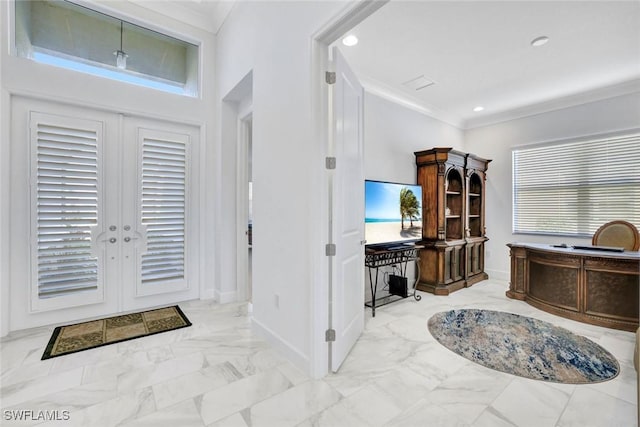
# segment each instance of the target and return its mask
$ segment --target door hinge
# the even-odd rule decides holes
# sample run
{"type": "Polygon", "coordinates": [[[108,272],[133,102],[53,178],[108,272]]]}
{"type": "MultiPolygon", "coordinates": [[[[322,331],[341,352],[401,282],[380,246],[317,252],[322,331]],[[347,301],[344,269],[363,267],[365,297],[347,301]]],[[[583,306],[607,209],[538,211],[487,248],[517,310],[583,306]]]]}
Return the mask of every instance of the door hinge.
{"type": "Polygon", "coordinates": [[[336,338],[336,331],[333,329],[327,329],[325,333],[325,341],[328,342],[335,342],[336,338]]]}
{"type": "Polygon", "coordinates": [[[336,73],[327,71],[325,74],[325,80],[327,84],[335,84],[336,82],[336,73]]]}
{"type": "Polygon", "coordinates": [[[326,168],[326,169],[331,170],[336,169],[336,157],[326,157],[326,162],[325,160],[326,168]]]}
{"type": "Polygon", "coordinates": [[[326,256],[335,256],[336,254],[336,245],[334,244],[326,244],[325,249],[326,256]]]}

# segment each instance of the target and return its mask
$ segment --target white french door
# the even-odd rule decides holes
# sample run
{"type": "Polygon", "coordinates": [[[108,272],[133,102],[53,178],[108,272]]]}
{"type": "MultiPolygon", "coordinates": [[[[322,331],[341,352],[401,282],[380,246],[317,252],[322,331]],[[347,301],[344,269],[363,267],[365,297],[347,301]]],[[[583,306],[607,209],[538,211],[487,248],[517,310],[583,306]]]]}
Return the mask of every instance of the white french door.
{"type": "Polygon", "coordinates": [[[12,330],[173,303],[198,297],[193,258],[197,249],[196,238],[191,222],[193,207],[191,199],[192,173],[191,157],[198,146],[198,129],[190,126],[47,102],[19,98],[13,100],[12,157],[12,217],[11,326],[12,330]]]}
{"type": "Polygon", "coordinates": [[[125,140],[136,143],[123,148],[123,180],[125,184],[122,194],[122,218],[121,243],[123,263],[123,275],[132,284],[123,288],[123,306],[125,310],[171,302],[174,292],[197,297],[197,291],[190,294],[188,262],[195,245],[188,245],[195,237],[193,233],[189,236],[190,192],[191,151],[198,132],[188,127],[175,125],[159,124],[153,121],[137,119],[125,121],[125,140]]]}

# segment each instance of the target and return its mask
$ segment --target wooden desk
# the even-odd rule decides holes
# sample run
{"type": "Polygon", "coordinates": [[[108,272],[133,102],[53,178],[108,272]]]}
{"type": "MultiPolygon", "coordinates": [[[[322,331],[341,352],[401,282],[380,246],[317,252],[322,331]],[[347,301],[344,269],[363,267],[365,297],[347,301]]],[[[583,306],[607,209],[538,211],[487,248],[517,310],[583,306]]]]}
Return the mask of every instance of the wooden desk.
{"type": "Polygon", "coordinates": [[[640,252],[617,252],[582,250],[570,248],[558,248],[544,244],[532,244],[512,243],[507,245],[510,249],[511,263],[511,277],[509,289],[506,293],[507,297],[525,301],[535,307],[553,314],[590,324],[635,332],[639,325],[640,252]]]}

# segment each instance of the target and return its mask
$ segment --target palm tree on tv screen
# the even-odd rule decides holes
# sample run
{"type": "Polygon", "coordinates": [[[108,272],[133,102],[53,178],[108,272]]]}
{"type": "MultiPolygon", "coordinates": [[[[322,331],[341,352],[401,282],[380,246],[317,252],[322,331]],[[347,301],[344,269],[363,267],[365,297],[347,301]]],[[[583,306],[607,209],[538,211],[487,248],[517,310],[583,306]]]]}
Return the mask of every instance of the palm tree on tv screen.
{"type": "Polygon", "coordinates": [[[400,205],[401,225],[401,229],[404,229],[404,219],[407,218],[410,220],[410,227],[413,227],[413,220],[419,218],[420,206],[418,201],[414,193],[409,188],[403,187],[400,192],[400,205]]]}

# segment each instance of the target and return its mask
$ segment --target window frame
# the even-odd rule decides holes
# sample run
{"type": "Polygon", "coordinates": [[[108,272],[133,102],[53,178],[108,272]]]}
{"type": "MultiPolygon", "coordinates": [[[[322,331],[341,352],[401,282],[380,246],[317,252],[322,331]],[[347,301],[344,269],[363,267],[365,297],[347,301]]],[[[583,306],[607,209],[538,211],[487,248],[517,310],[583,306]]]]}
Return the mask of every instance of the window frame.
{"type": "Polygon", "coordinates": [[[78,72],[100,78],[150,89],[164,93],[198,99],[202,99],[203,89],[203,62],[204,58],[203,49],[204,42],[201,38],[190,35],[165,25],[161,26],[149,19],[142,19],[129,13],[125,13],[112,6],[98,3],[93,0],[80,1],[76,0],[59,0],[127,23],[192,45],[197,49],[196,61],[193,65],[194,79],[182,84],[154,76],[140,73],[130,70],[122,70],[81,57],[75,57],[67,54],[31,45],[33,53],[41,54],[64,61],[75,62],[79,67],[87,66],[104,70],[108,73],[121,75],[121,78],[108,76],[61,65],[53,64],[49,61],[41,61],[34,59],[32,55],[21,55],[18,50],[16,32],[18,28],[16,12],[16,2],[24,0],[14,0],[8,2],[8,26],[9,56],[26,59],[37,63],[55,67],[74,73],[78,72]]]}

